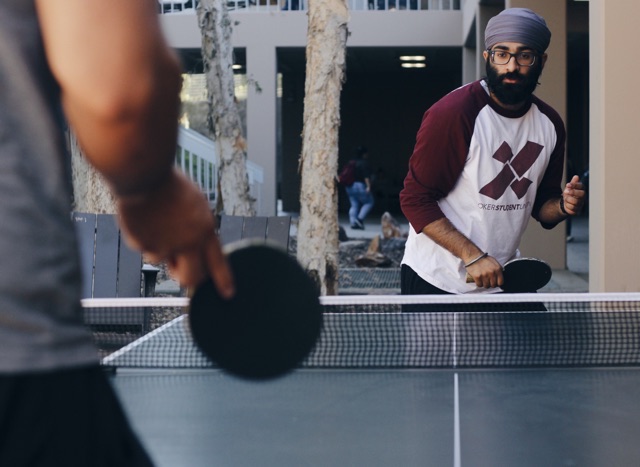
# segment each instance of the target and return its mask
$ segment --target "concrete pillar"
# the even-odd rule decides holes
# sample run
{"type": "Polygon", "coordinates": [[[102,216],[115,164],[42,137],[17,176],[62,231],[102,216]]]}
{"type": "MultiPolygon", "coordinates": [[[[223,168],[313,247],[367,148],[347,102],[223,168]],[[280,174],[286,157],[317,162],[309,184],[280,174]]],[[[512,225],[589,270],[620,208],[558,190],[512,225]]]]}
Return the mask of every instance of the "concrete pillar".
{"type": "Polygon", "coordinates": [[[476,48],[464,47],[462,50],[462,84],[466,84],[476,80],[476,65],[477,61],[476,58],[477,52],[476,48]]]}
{"type": "Polygon", "coordinates": [[[479,6],[477,0],[466,2],[461,6],[463,17],[462,37],[464,45],[462,51],[462,84],[467,84],[479,78],[477,70],[477,57],[481,47],[477,40],[478,31],[477,22],[479,6]]]}
{"type": "Polygon", "coordinates": [[[502,11],[502,8],[491,6],[479,6],[477,12],[477,20],[476,37],[477,44],[476,67],[476,71],[477,79],[483,78],[486,74],[485,68],[485,61],[483,56],[484,46],[484,36],[486,27],[489,20],[494,16],[498,14],[502,11]]]}
{"type": "MultiPolygon", "coordinates": [[[[566,3],[556,0],[506,0],[506,8],[518,7],[529,8],[544,17],[547,24],[552,33],[551,43],[547,51],[548,59],[540,79],[542,85],[537,88],[535,94],[553,107],[560,115],[566,125],[567,79],[566,3]]],[[[556,269],[566,269],[566,228],[564,222],[551,230],[544,230],[539,224],[532,219],[520,247],[523,256],[530,256],[543,259],[556,269]]]]}
{"type": "Polygon", "coordinates": [[[630,38],[634,38],[637,31],[637,18],[640,13],[640,3],[634,0],[607,1],[603,0],[591,0],[589,4],[590,60],[590,203],[589,288],[591,292],[640,292],[640,249],[637,244],[640,231],[640,217],[638,213],[640,160],[636,144],[638,136],[640,99],[637,89],[637,77],[640,72],[640,63],[632,58],[630,38]]]}
{"type": "Polygon", "coordinates": [[[248,159],[262,167],[264,171],[264,179],[261,194],[261,203],[257,205],[258,215],[275,215],[277,206],[276,181],[276,139],[277,111],[276,106],[277,66],[275,45],[268,43],[252,43],[246,47],[247,74],[249,81],[249,86],[247,104],[247,129],[248,159]]]}

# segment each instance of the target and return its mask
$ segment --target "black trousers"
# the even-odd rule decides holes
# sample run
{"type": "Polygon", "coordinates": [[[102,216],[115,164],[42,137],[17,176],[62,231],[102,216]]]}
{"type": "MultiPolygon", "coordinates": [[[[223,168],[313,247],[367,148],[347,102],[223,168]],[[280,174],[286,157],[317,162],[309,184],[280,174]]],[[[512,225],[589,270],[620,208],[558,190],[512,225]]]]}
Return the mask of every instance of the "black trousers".
{"type": "Polygon", "coordinates": [[[28,467],[105,467],[152,466],[152,462],[133,433],[105,372],[98,365],[84,368],[30,374],[0,375],[0,466],[28,467]]]}
{"type": "MultiPolygon", "coordinates": [[[[496,304],[491,304],[473,303],[473,310],[467,305],[432,304],[402,305],[402,312],[458,312],[481,311],[548,311],[542,302],[514,302],[500,305],[505,310],[498,310],[496,304]]],[[[423,279],[408,266],[404,264],[401,267],[401,295],[413,295],[452,294],[434,286],[423,279]]]]}

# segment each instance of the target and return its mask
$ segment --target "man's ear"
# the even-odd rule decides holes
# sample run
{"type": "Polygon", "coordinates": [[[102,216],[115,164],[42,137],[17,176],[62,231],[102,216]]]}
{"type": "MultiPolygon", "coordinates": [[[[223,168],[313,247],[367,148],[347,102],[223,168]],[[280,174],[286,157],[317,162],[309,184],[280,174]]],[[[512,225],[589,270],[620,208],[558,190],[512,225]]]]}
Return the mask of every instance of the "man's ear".
{"type": "Polygon", "coordinates": [[[543,69],[547,60],[548,56],[546,53],[543,53],[541,56],[541,69],[543,69]]]}
{"type": "Polygon", "coordinates": [[[485,63],[488,60],[489,54],[487,50],[484,50],[483,53],[483,58],[485,59],[485,63]]]}

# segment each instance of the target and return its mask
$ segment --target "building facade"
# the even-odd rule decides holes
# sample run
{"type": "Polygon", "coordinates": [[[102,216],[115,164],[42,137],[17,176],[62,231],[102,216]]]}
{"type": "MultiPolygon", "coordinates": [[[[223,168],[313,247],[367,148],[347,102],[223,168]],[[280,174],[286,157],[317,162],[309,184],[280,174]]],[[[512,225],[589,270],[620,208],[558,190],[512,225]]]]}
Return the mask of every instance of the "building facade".
{"type": "MultiPolygon", "coordinates": [[[[640,217],[631,199],[640,199],[640,191],[631,180],[637,162],[628,149],[634,147],[631,126],[637,92],[630,92],[635,64],[623,53],[634,30],[630,21],[640,9],[640,4],[631,0],[608,2],[601,0],[451,0],[381,1],[349,0],[350,13],[346,76],[341,105],[340,161],[348,159],[356,146],[367,145],[381,187],[376,200],[379,209],[398,213],[397,197],[423,112],[448,91],[482,76],[484,68],[481,57],[484,27],[490,18],[506,7],[530,7],[545,17],[553,33],[547,64],[537,94],[560,112],[568,129],[567,151],[571,172],[581,174],[590,169],[590,290],[595,291],[640,291],[640,252],[627,248],[640,230],[640,217]],[[425,68],[402,68],[401,56],[425,56],[425,68]],[[620,180],[628,180],[625,195],[618,189],[620,180]],[[613,261],[625,264],[623,274],[613,261]]],[[[297,212],[299,185],[297,164],[301,149],[307,19],[305,1],[280,4],[256,2],[230,2],[235,54],[247,77],[246,124],[249,160],[264,168],[261,214],[275,214],[279,200],[284,211],[297,212]]],[[[189,66],[196,62],[201,41],[196,15],[189,2],[163,2],[172,5],[161,17],[169,42],[179,51],[189,66]]],[[[532,222],[522,248],[524,255],[542,257],[555,268],[565,268],[565,231],[561,228],[544,232],[532,222]]]]}

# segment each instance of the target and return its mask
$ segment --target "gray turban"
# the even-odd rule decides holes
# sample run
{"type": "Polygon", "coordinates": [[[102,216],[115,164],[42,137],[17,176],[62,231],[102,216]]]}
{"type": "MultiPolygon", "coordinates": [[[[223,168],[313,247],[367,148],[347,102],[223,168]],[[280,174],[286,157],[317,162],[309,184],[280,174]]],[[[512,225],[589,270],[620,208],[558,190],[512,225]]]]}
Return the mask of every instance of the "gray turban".
{"type": "Polygon", "coordinates": [[[503,11],[490,19],[485,30],[485,49],[489,49],[498,42],[518,42],[530,47],[539,52],[544,52],[550,44],[551,33],[546,24],[545,20],[530,9],[522,8],[510,8],[503,11]]]}

